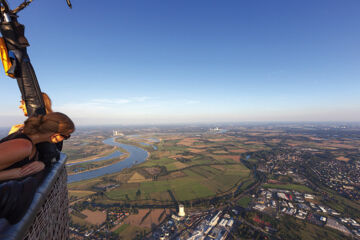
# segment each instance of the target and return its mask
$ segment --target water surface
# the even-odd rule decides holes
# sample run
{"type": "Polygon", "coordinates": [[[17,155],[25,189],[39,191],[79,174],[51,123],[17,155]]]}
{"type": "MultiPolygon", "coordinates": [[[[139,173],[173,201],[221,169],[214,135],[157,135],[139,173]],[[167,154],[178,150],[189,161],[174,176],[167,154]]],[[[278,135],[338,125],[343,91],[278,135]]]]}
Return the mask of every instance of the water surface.
{"type": "Polygon", "coordinates": [[[79,181],[86,180],[102,176],[108,174],[119,172],[125,168],[129,168],[135,164],[143,163],[148,157],[148,152],[138,147],[130,145],[115,142],[115,138],[110,138],[103,141],[106,144],[113,146],[120,147],[124,149],[131,155],[125,159],[121,161],[102,168],[97,169],[68,176],[68,183],[76,182],[79,181]]]}

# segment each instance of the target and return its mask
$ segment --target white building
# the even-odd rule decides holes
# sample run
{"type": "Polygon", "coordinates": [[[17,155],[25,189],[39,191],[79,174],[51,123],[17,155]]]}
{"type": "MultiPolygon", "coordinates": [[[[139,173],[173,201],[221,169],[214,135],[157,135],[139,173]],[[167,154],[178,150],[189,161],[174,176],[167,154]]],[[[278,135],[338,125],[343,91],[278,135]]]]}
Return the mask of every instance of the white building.
{"type": "Polygon", "coordinates": [[[230,219],[227,224],[227,226],[231,228],[234,222],[234,220],[232,219],[230,219]]]}
{"type": "Polygon", "coordinates": [[[304,195],[305,199],[314,199],[314,196],[310,194],[306,194],[304,195]]]}
{"type": "Polygon", "coordinates": [[[211,226],[215,226],[217,223],[219,219],[219,217],[222,212],[223,211],[219,211],[211,220],[209,224],[211,226]]]}
{"type": "Polygon", "coordinates": [[[123,136],[123,135],[120,131],[114,130],[113,131],[113,136],[123,136]]]}
{"type": "Polygon", "coordinates": [[[186,213],[185,215],[184,205],[180,204],[179,206],[179,210],[178,215],[180,217],[185,217],[186,213]]]}

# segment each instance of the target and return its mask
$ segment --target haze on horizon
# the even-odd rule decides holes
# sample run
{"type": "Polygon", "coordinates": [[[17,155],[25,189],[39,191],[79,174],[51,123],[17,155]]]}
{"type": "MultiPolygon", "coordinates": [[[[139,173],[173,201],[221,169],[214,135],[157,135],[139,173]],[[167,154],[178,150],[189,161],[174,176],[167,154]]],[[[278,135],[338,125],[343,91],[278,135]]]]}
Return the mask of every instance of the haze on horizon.
{"type": "MultiPolygon", "coordinates": [[[[341,2],[333,0],[307,1],[252,1],[242,2],[234,0],[223,2],[196,1],[166,2],[158,0],[150,1],[108,1],[99,8],[99,2],[73,3],[73,10],[68,10],[63,1],[36,0],[19,16],[19,22],[25,24],[27,37],[30,43],[29,54],[41,87],[53,99],[53,109],[68,114],[79,125],[126,124],[199,123],[257,121],[360,121],[360,30],[360,2],[355,0],[341,2]]],[[[1,88],[0,99],[0,126],[9,126],[25,119],[18,108],[20,96],[16,81],[6,77],[1,67],[0,80],[1,88]]]]}

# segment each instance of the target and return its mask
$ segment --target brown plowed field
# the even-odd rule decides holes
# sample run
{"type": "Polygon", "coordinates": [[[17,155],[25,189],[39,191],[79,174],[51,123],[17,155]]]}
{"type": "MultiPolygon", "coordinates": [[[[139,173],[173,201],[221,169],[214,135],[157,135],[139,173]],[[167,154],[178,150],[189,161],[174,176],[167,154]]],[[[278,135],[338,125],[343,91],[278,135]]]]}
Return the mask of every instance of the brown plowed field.
{"type": "Polygon", "coordinates": [[[350,159],[343,156],[339,156],[341,157],[337,157],[336,159],[342,161],[348,162],[350,159]]]}
{"type": "Polygon", "coordinates": [[[106,218],[106,213],[104,213],[100,211],[94,211],[94,212],[90,210],[86,209],[87,210],[82,211],[83,214],[87,216],[87,218],[85,220],[90,223],[95,225],[99,225],[105,222],[106,218]]]}
{"type": "Polygon", "coordinates": [[[196,138],[186,138],[184,139],[183,139],[176,144],[178,145],[191,146],[196,142],[199,140],[196,138]]]}
{"type": "Polygon", "coordinates": [[[230,150],[230,152],[235,153],[244,153],[248,151],[245,149],[236,149],[234,150],[230,150]]]}
{"type": "Polygon", "coordinates": [[[170,210],[166,208],[166,212],[160,220],[159,217],[164,210],[165,209],[152,209],[151,213],[147,216],[145,220],[141,223],[142,218],[148,213],[150,209],[139,209],[139,213],[135,215],[131,215],[124,220],[124,223],[133,225],[141,227],[144,227],[151,228],[153,224],[158,225],[164,218],[165,216],[170,214],[170,210]]]}
{"type": "Polygon", "coordinates": [[[240,156],[236,155],[212,155],[213,158],[218,159],[231,159],[237,162],[240,162],[240,156]]]}
{"type": "Polygon", "coordinates": [[[200,153],[205,151],[205,149],[196,149],[190,148],[192,149],[187,149],[191,152],[196,153],[200,153]]]}

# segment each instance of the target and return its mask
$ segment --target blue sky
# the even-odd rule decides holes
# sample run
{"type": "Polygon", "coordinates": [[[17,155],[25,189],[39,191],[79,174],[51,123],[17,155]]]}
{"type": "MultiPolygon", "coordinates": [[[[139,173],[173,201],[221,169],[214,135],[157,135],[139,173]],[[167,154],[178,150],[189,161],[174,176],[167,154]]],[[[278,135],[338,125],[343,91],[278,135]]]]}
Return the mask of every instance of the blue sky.
{"type": "MultiPolygon", "coordinates": [[[[20,14],[19,21],[26,25],[26,35],[31,45],[28,50],[42,89],[52,97],[54,110],[69,114],[79,125],[100,124],[111,124],[217,122],[265,121],[360,121],[360,1],[319,0],[315,1],[261,0],[247,1],[231,0],[221,1],[197,0],[167,1],[163,0],[91,1],[73,1],[73,10],[68,10],[65,0],[36,0],[20,14]]],[[[18,107],[20,95],[15,80],[6,77],[1,68],[0,77],[1,90],[0,99],[0,125],[5,126],[24,120],[18,107]]]]}

